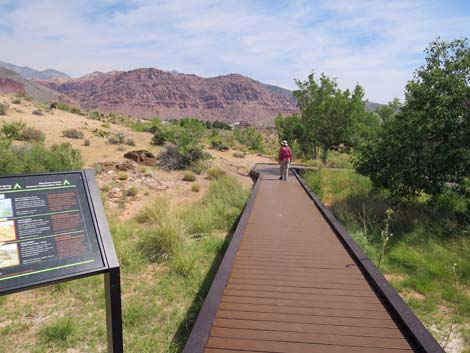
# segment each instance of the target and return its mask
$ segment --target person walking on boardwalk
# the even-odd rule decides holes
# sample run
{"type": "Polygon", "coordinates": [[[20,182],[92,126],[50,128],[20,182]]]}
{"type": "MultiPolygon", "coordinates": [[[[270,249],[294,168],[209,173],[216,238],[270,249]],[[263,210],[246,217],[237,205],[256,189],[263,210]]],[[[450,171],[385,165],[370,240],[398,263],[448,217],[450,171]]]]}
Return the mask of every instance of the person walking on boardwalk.
{"type": "Polygon", "coordinates": [[[287,140],[283,140],[281,143],[281,147],[279,151],[278,162],[279,160],[280,168],[280,176],[279,180],[284,180],[286,181],[288,177],[288,173],[289,165],[291,162],[292,158],[292,154],[291,150],[288,146],[287,140]]]}

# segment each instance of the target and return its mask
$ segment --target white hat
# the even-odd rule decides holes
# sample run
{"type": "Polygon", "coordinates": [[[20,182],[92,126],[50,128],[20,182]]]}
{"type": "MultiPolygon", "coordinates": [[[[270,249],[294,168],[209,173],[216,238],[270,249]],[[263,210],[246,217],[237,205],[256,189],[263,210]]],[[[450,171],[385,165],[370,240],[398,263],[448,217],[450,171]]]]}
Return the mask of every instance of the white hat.
{"type": "Polygon", "coordinates": [[[288,142],[285,140],[284,139],[281,143],[281,145],[286,146],[288,145],[288,142]]]}

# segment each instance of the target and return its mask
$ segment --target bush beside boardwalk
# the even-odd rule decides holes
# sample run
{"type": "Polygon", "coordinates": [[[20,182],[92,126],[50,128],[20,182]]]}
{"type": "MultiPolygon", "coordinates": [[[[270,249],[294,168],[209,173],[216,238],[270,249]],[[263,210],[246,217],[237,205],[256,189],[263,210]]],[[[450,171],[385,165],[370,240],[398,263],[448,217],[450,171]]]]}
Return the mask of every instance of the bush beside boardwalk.
{"type": "Polygon", "coordinates": [[[470,223],[461,217],[462,201],[457,194],[449,193],[433,204],[429,204],[424,196],[411,204],[396,205],[389,201],[387,192],[374,192],[370,179],[358,174],[353,170],[321,168],[317,171],[305,173],[304,178],[310,189],[314,191],[329,207],[355,240],[376,265],[383,245],[380,235],[384,227],[386,209],[394,208],[390,224],[391,238],[385,249],[385,254],[381,270],[409,305],[442,345],[446,345],[446,336],[457,337],[463,341],[463,351],[470,352],[470,337],[469,333],[470,321],[470,240],[468,236],[470,223]]]}

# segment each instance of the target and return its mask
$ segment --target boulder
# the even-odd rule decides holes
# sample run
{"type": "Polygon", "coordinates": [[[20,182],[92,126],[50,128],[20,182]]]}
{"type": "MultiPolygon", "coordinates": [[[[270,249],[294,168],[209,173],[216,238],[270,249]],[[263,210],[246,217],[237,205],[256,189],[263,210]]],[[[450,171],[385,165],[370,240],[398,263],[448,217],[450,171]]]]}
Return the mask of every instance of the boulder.
{"type": "Polygon", "coordinates": [[[150,152],[146,150],[133,150],[135,151],[130,151],[124,154],[124,158],[129,159],[138,163],[141,163],[148,166],[155,165],[156,161],[156,159],[155,155],[150,152]]]}

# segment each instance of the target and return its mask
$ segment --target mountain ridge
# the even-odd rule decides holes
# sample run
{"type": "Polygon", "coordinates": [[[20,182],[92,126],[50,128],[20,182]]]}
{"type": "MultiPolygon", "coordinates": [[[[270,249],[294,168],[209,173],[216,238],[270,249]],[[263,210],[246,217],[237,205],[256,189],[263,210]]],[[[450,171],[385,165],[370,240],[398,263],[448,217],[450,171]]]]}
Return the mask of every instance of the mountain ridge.
{"type": "Polygon", "coordinates": [[[277,114],[288,115],[299,111],[294,101],[285,94],[277,93],[263,84],[251,78],[237,74],[231,74],[205,78],[192,74],[188,74],[169,72],[153,68],[140,68],[134,70],[103,73],[96,72],[79,78],[42,81],[38,81],[47,87],[60,92],[76,100],[82,108],[140,116],[146,118],[157,116],[163,119],[177,119],[189,116],[207,120],[244,121],[252,123],[271,122],[277,114]]]}
{"type": "Polygon", "coordinates": [[[18,74],[22,77],[28,80],[36,79],[43,80],[47,80],[55,78],[66,78],[64,79],[70,78],[70,76],[60,71],[53,69],[48,69],[40,71],[31,68],[27,66],[22,67],[6,62],[0,61],[0,66],[5,68],[18,74]]]}
{"type": "MultiPolygon", "coordinates": [[[[174,70],[165,71],[154,68],[142,68],[126,71],[93,72],[78,78],[73,78],[64,73],[52,69],[41,71],[6,63],[0,61],[0,91],[16,93],[24,92],[41,101],[59,100],[75,104],[84,109],[118,113],[144,118],[159,117],[166,120],[183,118],[188,116],[206,120],[223,120],[228,122],[271,123],[278,114],[288,115],[300,112],[293,92],[284,88],[264,83],[236,73],[211,77],[203,77],[192,74],[186,74],[174,70]],[[47,72],[46,79],[37,78],[39,74],[47,72]],[[3,68],[2,64],[10,65],[15,71],[3,68]],[[33,78],[28,80],[25,76],[33,78]]],[[[374,110],[382,104],[366,102],[366,110],[374,110]]]]}

